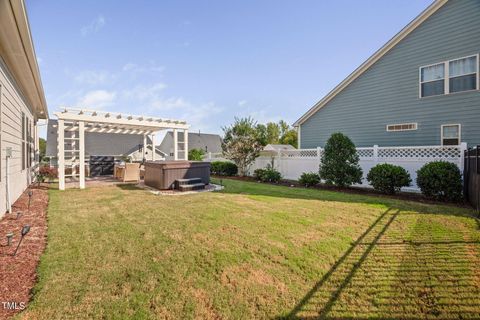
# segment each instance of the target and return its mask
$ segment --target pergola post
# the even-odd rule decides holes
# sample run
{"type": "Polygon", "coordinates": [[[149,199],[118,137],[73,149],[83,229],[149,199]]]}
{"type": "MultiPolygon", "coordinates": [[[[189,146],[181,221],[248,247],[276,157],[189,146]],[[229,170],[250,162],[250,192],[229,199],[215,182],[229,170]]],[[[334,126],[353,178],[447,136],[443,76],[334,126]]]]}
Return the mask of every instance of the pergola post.
{"type": "Polygon", "coordinates": [[[155,161],[156,154],[155,145],[155,139],[156,133],[153,133],[152,136],[151,141],[152,139],[152,161],[155,161]]]}
{"type": "Polygon", "coordinates": [[[186,128],[184,131],[184,160],[188,160],[188,131],[186,128]]]}
{"type": "Polygon", "coordinates": [[[145,134],[143,134],[143,148],[142,146],[143,154],[142,161],[145,161],[146,160],[146,156],[147,142],[147,135],[145,134]]]}
{"type": "Polygon", "coordinates": [[[58,170],[59,186],[59,190],[65,190],[65,160],[64,143],[65,145],[64,138],[64,120],[59,119],[58,122],[58,136],[57,140],[58,148],[58,170]]]}
{"type": "Polygon", "coordinates": [[[85,187],[85,137],[84,122],[80,120],[79,125],[79,172],[80,176],[79,185],[80,189],[84,189],[85,187]]]}
{"type": "Polygon", "coordinates": [[[174,160],[178,160],[178,134],[177,129],[173,129],[173,137],[174,155],[174,160]]]}

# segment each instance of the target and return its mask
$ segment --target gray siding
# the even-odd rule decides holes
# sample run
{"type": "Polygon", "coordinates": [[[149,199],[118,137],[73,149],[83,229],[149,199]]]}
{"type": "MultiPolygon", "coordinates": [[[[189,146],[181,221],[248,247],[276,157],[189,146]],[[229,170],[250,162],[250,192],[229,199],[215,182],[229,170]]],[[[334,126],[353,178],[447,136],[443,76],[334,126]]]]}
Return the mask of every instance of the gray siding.
{"type": "Polygon", "coordinates": [[[416,145],[439,145],[441,141],[441,124],[461,124],[462,142],[466,142],[470,145],[480,144],[480,91],[475,91],[424,98],[419,98],[419,67],[448,60],[480,53],[480,0],[451,0],[440,9],[334,98],[301,125],[300,139],[302,148],[312,148],[323,145],[333,132],[342,132],[348,135],[358,147],[376,145],[385,146],[416,145]],[[418,131],[386,132],[386,124],[407,123],[418,122],[418,131]]]}
{"type": "MultiPolygon", "coordinates": [[[[22,146],[22,112],[24,112],[27,118],[33,122],[33,116],[31,111],[25,102],[21,93],[0,56],[0,154],[0,217],[4,214],[7,208],[6,199],[6,148],[12,148],[12,158],[10,158],[9,171],[11,194],[11,202],[13,203],[18,198],[31,182],[33,169],[27,167],[22,170],[22,158],[21,154],[22,146]]],[[[34,147],[36,153],[37,146],[34,147]]]]}

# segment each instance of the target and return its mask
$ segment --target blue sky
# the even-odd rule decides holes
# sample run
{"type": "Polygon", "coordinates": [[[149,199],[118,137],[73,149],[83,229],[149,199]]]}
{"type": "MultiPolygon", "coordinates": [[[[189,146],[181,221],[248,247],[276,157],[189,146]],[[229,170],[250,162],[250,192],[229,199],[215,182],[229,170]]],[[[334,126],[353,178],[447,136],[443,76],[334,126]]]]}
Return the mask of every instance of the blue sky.
{"type": "Polygon", "coordinates": [[[272,0],[220,1],[92,1],[45,1],[27,0],[27,8],[50,114],[63,105],[188,120],[194,131],[221,133],[221,127],[230,124],[235,116],[251,116],[260,122],[285,120],[291,124],[430,4],[431,0],[386,0],[276,1],[272,0]]]}

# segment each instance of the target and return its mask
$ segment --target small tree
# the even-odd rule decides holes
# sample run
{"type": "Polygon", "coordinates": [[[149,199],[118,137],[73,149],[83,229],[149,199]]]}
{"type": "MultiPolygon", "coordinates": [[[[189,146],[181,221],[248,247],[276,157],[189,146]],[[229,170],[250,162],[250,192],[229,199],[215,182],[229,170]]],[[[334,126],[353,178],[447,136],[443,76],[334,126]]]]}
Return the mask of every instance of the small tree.
{"type": "Polygon", "coordinates": [[[202,161],[205,154],[204,150],[200,149],[191,149],[188,153],[188,159],[192,161],[202,161]]]}
{"type": "Polygon", "coordinates": [[[319,173],[321,178],[325,180],[327,184],[334,184],[342,187],[350,185],[354,183],[361,183],[362,171],[358,163],[359,159],[354,143],[345,135],[341,133],[333,133],[331,137],[327,141],[321,159],[321,163],[319,173]]]}
{"type": "Polygon", "coordinates": [[[228,127],[222,128],[224,132],[224,138],[222,144],[223,153],[226,158],[233,161],[238,166],[240,176],[245,176],[249,166],[252,164],[259,155],[263,147],[262,146],[258,132],[256,128],[257,124],[252,118],[248,117],[249,118],[235,118],[234,124],[228,127]]]}

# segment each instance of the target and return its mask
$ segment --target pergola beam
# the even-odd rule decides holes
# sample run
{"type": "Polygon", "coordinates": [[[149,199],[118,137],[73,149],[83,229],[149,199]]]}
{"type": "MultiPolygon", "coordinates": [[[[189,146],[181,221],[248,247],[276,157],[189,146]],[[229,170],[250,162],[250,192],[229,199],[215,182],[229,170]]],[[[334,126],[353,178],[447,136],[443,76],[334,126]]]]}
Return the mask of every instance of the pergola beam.
{"type": "Polygon", "coordinates": [[[151,117],[145,118],[142,116],[123,116],[120,114],[108,113],[96,111],[77,109],[65,109],[65,111],[53,113],[60,119],[74,121],[82,121],[94,123],[99,123],[119,125],[146,126],[154,128],[158,130],[165,129],[188,129],[189,125],[183,120],[176,120],[156,118],[151,117]]]}

